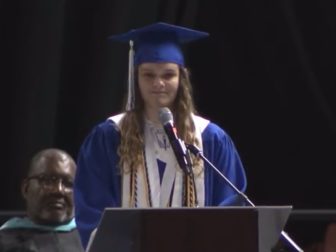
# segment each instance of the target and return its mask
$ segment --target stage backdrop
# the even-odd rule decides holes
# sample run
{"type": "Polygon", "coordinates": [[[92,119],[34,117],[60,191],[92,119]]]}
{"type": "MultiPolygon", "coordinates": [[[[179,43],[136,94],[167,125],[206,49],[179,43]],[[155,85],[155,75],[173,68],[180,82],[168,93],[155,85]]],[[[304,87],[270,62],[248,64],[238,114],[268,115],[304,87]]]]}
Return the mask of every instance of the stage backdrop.
{"type": "Polygon", "coordinates": [[[198,111],[224,128],[231,136],[236,144],[246,169],[248,180],[248,196],[256,205],[293,205],[296,209],[311,208],[336,208],[334,192],[336,160],[335,41],[335,2],[321,1],[262,0],[250,1],[172,0],[124,1],[110,0],[54,0],[0,0],[0,46],[2,110],[1,116],[2,142],[3,147],[0,190],[1,196],[1,210],[19,210],[24,208],[20,195],[20,179],[24,174],[31,156],[38,150],[48,147],[63,148],[76,158],[79,146],[95,124],[120,111],[126,84],[128,46],[107,41],[108,36],[159,21],[168,22],[210,32],[210,37],[185,48],[187,63],[191,70],[195,98],[198,111]]]}

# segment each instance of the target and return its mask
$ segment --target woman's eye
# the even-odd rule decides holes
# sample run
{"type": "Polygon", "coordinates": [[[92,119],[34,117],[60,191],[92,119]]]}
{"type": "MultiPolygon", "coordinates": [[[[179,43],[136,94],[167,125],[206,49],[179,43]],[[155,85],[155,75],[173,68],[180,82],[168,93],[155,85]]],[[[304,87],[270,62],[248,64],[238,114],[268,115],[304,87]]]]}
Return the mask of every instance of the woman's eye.
{"type": "Polygon", "coordinates": [[[154,78],[154,75],[150,73],[145,73],[142,75],[146,78],[154,78]]]}
{"type": "Polygon", "coordinates": [[[164,78],[164,79],[170,80],[168,79],[171,79],[177,75],[174,73],[168,73],[163,76],[164,78]]]}

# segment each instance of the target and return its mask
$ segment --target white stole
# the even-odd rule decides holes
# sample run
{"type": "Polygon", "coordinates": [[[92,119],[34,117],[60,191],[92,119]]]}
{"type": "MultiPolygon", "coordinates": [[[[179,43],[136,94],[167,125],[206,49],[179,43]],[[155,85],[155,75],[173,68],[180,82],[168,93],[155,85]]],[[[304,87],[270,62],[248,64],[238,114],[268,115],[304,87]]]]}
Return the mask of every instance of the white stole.
{"type": "MultiPolygon", "coordinates": [[[[173,192],[171,204],[172,207],[182,207],[183,177],[183,172],[179,167],[173,151],[169,143],[169,147],[166,151],[160,147],[153,131],[155,131],[155,127],[146,121],[144,138],[145,144],[145,158],[148,174],[148,179],[146,178],[145,167],[138,167],[137,174],[137,182],[136,186],[137,200],[137,206],[142,208],[149,207],[149,192],[151,199],[152,207],[168,207],[170,202],[171,193],[173,188],[173,192]],[[166,165],[161,184],[160,183],[160,178],[157,160],[158,159],[162,160],[166,165]]],[[[131,172],[124,172],[122,178],[122,207],[132,207],[130,187],[131,172]]],[[[204,206],[205,189],[204,180],[204,168],[201,173],[195,175],[195,180],[198,203],[199,206],[204,206]]],[[[194,115],[191,117],[193,118],[196,130],[195,132],[200,144],[200,148],[202,151],[202,141],[201,134],[210,121],[198,116],[194,115]]],[[[109,118],[118,125],[124,114],[119,114],[109,118]]]]}

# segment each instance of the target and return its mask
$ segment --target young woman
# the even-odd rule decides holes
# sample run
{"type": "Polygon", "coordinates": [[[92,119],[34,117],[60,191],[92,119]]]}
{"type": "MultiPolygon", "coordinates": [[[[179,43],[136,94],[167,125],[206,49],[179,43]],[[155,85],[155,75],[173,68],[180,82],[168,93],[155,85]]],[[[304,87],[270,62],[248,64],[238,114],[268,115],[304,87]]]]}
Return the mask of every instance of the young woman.
{"type": "Polygon", "coordinates": [[[160,118],[163,107],[171,111],[180,144],[190,144],[199,148],[207,159],[216,167],[241,191],[246,191],[246,178],[244,169],[234,144],[226,132],[217,125],[204,118],[197,115],[194,106],[189,75],[184,63],[184,59],[180,45],[209,35],[206,33],[164,23],[157,23],[111,38],[125,42],[131,41],[129,86],[128,97],[125,111],[109,118],[96,126],[85,140],[79,152],[77,173],[75,183],[75,198],[76,222],[85,247],[90,234],[97,226],[104,208],[109,207],[182,207],[235,205],[242,203],[234,190],[206,163],[194,155],[190,155],[192,173],[188,174],[180,166],[160,118]]]}

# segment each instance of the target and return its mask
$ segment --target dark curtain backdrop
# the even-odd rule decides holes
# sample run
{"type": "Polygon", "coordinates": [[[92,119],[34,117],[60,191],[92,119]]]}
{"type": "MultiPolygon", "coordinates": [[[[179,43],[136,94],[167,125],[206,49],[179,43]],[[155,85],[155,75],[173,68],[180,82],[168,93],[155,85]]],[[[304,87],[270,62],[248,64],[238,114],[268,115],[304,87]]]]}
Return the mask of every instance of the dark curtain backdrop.
{"type": "Polygon", "coordinates": [[[94,125],[120,110],[126,83],[128,46],[109,42],[107,36],[158,21],[162,21],[208,31],[211,35],[208,39],[194,43],[185,48],[187,62],[192,72],[195,99],[198,111],[226,129],[233,139],[245,164],[248,180],[248,196],[256,205],[293,205],[296,209],[311,208],[336,208],[334,187],[335,183],[336,153],[335,49],[336,7],[334,1],[249,0],[243,1],[179,0],[149,0],[145,1],[127,0],[80,0],[0,0],[0,22],[1,102],[2,159],[0,191],[1,195],[1,210],[24,209],[20,194],[20,181],[33,154],[42,148],[55,147],[66,149],[75,159],[80,145],[94,125]]]}

